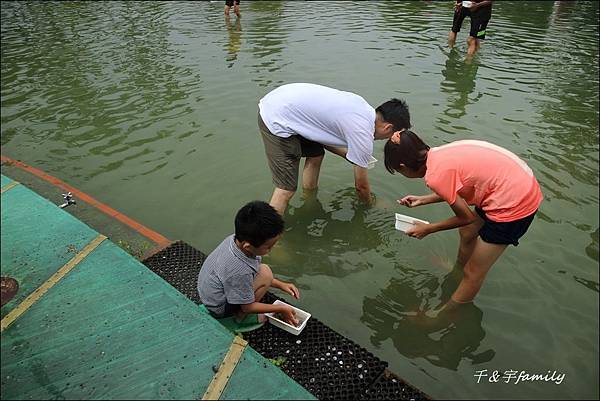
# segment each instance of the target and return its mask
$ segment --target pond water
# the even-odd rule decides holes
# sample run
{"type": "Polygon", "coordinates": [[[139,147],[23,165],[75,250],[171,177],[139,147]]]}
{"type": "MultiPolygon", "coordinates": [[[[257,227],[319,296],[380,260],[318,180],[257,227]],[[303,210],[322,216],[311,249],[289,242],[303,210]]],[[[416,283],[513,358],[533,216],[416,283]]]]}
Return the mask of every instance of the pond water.
{"type": "MultiPolygon", "coordinates": [[[[492,269],[475,303],[451,319],[430,320],[420,313],[436,306],[448,287],[449,268],[456,257],[457,231],[438,233],[419,241],[402,235],[394,229],[394,211],[435,222],[453,213],[444,203],[410,210],[395,205],[395,200],[408,193],[422,194],[427,190],[422,182],[388,174],[381,161],[370,172],[371,186],[379,201],[376,207],[367,208],[355,199],[351,166],[329,154],[323,164],[317,195],[296,194],[287,211],[285,236],[266,260],[280,278],[295,282],[303,294],[297,305],[390,363],[390,369],[435,398],[556,399],[598,399],[599,226],[598,161],[599,100],[598,83],[598,2],[497,2],[481,50],[469,63],[466,59],[467,20],[452,51],[445,44],[452,18],[452,2],[241,1],[242,19],[223,17],[223,1],[211,2],[6,2],[1,9],[1,153],[43,169],[172,239],[181,239],[208,253],[233,230],[234,213],[249,199],[269,200],[273,187],[256,121],[258,99],[284,82],[313,82],[360,94],[374,107],[395,96],[407,100],[415,130],[432,147],[459,139],[483,139],[507,148],[526,160],[539,179],[545,199],[535,220],[519,247],[509,249],[492,269]],[[484,370],[506,376],[508,371],[565,374],[562,383],[477,380],[476,373],[484,370]]],[[[374,156],[382,161],[383,140],[376,142],[374,156]]]]}

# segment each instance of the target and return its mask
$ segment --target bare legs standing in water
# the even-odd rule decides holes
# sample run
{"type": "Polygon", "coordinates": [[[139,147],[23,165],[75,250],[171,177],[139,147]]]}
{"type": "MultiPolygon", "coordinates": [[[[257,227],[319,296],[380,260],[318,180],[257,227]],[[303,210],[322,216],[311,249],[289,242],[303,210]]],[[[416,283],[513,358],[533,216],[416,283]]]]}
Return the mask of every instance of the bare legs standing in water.
{"type": "Polygon", "coordinates": [[[470,7],[464,7],[462,1],[456,1],[454,8],[454,15],[452,28],[448,35],[448,43],[451,48],[455,45],[457,34],[460,30],[465,17],[469,16],[471,20],[471,26],[469,35],[467,39],[467,58],[470,59],[479,49],[481,45],[481,40],[485,39],[487,25],[491,17],[492,7],[492,0],[472,0],[470,7]]]}
{"type": "Polygon", "coordinates": [[[233,7],[235,15],[239,18],[241,17],[239,6],[240,2],[240,0],[226,0],[225,3],[225,7],[224,12],[225,16],[229,16],[231,7],[233,7]]]}

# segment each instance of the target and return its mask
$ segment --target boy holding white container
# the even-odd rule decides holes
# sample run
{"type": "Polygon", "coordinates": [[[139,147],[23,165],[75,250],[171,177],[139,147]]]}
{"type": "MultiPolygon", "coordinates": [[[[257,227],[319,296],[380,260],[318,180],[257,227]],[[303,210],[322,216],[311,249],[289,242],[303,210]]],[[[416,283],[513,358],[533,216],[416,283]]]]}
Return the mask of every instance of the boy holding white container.
{"type": "Polygon", "coordinates": [[[297,326],[298,322],[293,308],[286,304],[268,304],[260,302],[270,287],[278,288],[299,300],[300,293],[295,285],[275,279],[268,265],[261,263],[261,257],[267,254],[280,238],[284,229],[283,219],[271,205],[261,201],[254,201],[248,203],[239,210],[235,218],[235,233],[227,237],[206,259],[199,273],[197,287],[201,301],[212,316],[219,319],[233,316],[237,324],[246,325],[254,325],[264,323],[267,319],[264,313],[279,313],[287,323],[297,326]]]}

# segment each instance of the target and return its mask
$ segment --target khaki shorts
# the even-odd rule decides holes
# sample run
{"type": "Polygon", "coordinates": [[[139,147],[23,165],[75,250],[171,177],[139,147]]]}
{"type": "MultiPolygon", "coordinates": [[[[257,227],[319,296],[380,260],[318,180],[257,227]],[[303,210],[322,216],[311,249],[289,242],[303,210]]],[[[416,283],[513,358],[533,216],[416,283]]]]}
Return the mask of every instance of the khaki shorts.
{"type": "Polygon", "coordinates": [[[296,191],[297,187],[299,171],[299,162],[302,157],[315,157],[324,155],[324,150],[323,145],[309,140],[298,135],[293,135],[287,138],[279,137],[271,133],[267,126],[264,123],[259,112],[258,117],[258,124],[265,148],[265,152],[272,175],[273,184],[278,188],[290,191],[296,191]]]}

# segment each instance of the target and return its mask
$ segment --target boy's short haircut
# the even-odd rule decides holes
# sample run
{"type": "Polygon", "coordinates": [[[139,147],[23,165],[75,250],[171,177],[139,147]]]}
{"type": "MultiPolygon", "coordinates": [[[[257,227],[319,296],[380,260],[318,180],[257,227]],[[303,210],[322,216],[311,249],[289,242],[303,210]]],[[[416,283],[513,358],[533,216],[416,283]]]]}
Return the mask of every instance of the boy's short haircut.
{"type": "Polygon", "coordinates": [[[252,201],[243,206],[237,213],[235,219],[235,238],[239,241],[246,241],[255,247],[260,247],[268,240],[276,237],[284,231],[284,221],[277,211],[273,207],[267,203],[262,201],[252,201]]]}
{"type": "Polygon", "coordinates": [[[411,128],[410,117],[408,106],[405,101],[394,98],[376,107],[376,112],[381,115],[384,121],[393,125],[395,130],[407,129],[411,128]]]}

